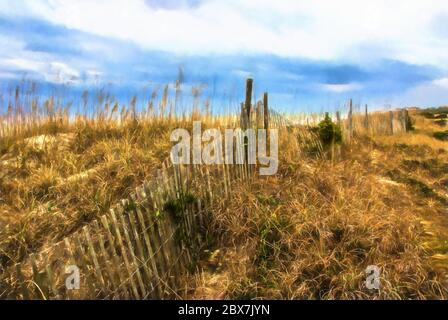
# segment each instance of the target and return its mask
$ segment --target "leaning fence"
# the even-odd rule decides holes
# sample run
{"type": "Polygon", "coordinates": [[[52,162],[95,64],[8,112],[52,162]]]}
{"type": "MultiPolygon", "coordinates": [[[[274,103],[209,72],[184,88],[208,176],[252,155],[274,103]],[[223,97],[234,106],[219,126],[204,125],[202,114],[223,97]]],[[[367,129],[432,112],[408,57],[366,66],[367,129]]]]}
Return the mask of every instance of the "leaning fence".
{"type": "Polygon", "coordinates": [[[202,243],[201,230],[207,218],[207,209],[216,199],[223,200],[227,198],[234,183],[242,183],[251,179],[251,172],[247,164],[235,165],[224,164],[211,166],[193,165],[173,165],[168,159],[158,171],[158,176],[153,181],[147,182],[107,213],[61,241],[35,254],[31,254],[28,259],[8,269],[3,276],[1,298],[44,299],[156,299],[175,297],[183,275],[193,269],[202,243]],[[80,289],[74,290],[67,282],[70,277],[69,271],[72,266],[79,268],[80,289]]]}
{"type": "MultiPolygon", "coordinates": [[[[249,182],[254,178],[253,166],[243,160],[243,164],[227,164],[222,160],[219,165],[173,165],[170,159],[166,159],[158,170],[155,178],[146,182],[108,212],[62,240],[36,253],[30,254],[25,260],[10,267],[0,276],[0,298],[19,299],[154,299],[177,298],[185,275],[193,270],[204,242],[202,229],[207,225],[210,206],[216,201],[227,200],[234,185],[249,182]],[[75,280],[79,272],[79,283],[75,280]]],[[[245,103],[241,103],[241,113],[232,120],[233,125],[239,124],[243,128],[278,128],[294,125],[294,121],[269,108],[267,92],[262,101],[252,104],[252,82],[248,79],[245,103]]],[[[350,140],[361,124],[364,130],[372,130],[374,123],[366,111],[364,119],[353,115],[351,102],[347,119],[341,120],[340,114],[336,114],[336,119],[350,140]]],[[[403,131],[407,130],[409,117],[406,111],[402,111],[397,121],[403,131]]],[[[388,130],[392,133],[398,131],[393,112],[389,113],[388,130]]]]}
{"type": "MultiPolygon", "coordinates": [[[[0,280],[0,297],[11,299],[155,299],[176,298],[185,275],[193,270],[203,242],[201,229],[206,225],[209,207],[216,201],[226,201],[234,184],[246,183],[253,179],[255,170],[244,158],[241,164],[226,164],[223,158],[219,165],[173,165],[169,158],[163,162],[154,179],[146,182],[128,197],[108,212],[61,241],[36,253],[30,254],[28,258],[7,269],[0,280]],[[79,283],[75,281],[78,275],[79,283]]],[[[279,113],[273,112],[269,115],[268,109],[259,104],[253,111],[239,115],[247,127],[260,128],[265,126],[269,128],[283,126],[286,122],[279,113]]],[[[243,135],[235,137],[242,143],[243,135]]],[[[240,163],[241,159],[234,159],[233,163],[240,163]]]]}

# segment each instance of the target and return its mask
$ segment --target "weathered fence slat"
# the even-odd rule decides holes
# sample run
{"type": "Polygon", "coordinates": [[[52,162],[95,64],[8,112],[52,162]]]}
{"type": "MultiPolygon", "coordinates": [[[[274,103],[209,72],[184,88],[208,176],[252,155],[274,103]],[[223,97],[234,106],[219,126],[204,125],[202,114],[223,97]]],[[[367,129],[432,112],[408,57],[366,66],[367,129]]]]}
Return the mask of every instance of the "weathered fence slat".
{"type": "Polygon", "coordinates": [[[112,218],[112,222],[115,233],[115,235],[117,238],[117,242],[120,249],[121,255],[123,258],[125,266],[126,269],[129,277],[128,279],[131,285],[132,290],[135,298],[137,299],[141,298],[134,280],[134,275],[133,270],[132,270],[127,256],[126,249],[123,243],[123,241],[114,209],[110,209],[110,217],[112,218]]]}
{"type": "MultiPolygon", "coordinates": [[[[156,256],[153,249],[153,245],[151,243],[149,236],[149,229],[146,225],[145,220],[142,213],[140,209],[137,209],[137,214],[138,222],[142,231],[143,238],[148,258],[149,262],[150,263],[152,268],[151,272],[157,281],[160,277],[155,258],[156,256]]],[[[160,286],[157,282],[157,284],[155,284],[155,290],[157,291],[156,296],[162,298],[162,291],[160,286]]]]}
{"type": "Polygon", "coordinates": [[[127,212],[125,209],[130,207],[128,200],[123,200],[122,206],[118,206],[119,213],[118,215],[120,224],[123,231],[124,237],[124,243],[128,250],[131,257],[134,268],[134,272],[136,275],[137,279],[142,295],[145,296],[146,294],[146,289],[142,279],[142,277],[139,266],[136,256],[133,243],[131,241],[128,230],[127,225],[124,219],[124,212],[127,212]]]}
{"type": "MultiPolygon", "coordinates": [[[[119,283],[117,283],[115,275],[113,270],[110,265],[111,259],[109,254],[106,249],[104,239],[104,235],[103,237],[102,231],[97,220],[94,220],[93,225],[94,231],[96,235],[97,233],[98,239],[100,252],[99,257],[102,258],[102,261],[105,267],[105,268],[112,292],[115,292],[119,287],[119,283]]],[[[114,267],[116,268],[119,266],[117,265],[114,267]]]]}
{"type": "Polygon", "coordinates": [[[83,229],[84,236],[88,246],[88,250],[94,266],[94,272],[96,276],[96,277],[100,282],[104,290],[105,287],[106,289],[106,284],[103,277],[101,270],[94,247],[90,234],[88,227],[89,226],[84,226],[83,229]]]}
{"type": "MultiPolygon", "coordinates": [[[[119,268],[121,264],[120,260],[118,257],[117,251],[115,243],[112,232],[110,227],[110,223],[106,215],[102,215],[100,219],[104,229],[106,230],[106,233],[109,244],[111,251],[112,260],[116,268],[119,268]]],[[[119,281],[121,286],[120,289],[125,292],[124,293],[126,298],[129,299],[130,297],[129,293],[126,287],[123,287],[123,284],[126,282],[122,273],[121,272],[117,272],[119,281]]]]}

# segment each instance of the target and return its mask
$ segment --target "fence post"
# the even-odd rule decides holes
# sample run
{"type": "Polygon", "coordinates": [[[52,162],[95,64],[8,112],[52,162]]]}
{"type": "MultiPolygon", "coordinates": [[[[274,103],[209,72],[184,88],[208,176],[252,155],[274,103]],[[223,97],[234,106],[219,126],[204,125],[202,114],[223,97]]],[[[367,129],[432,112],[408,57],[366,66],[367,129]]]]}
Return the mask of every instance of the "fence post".
{"type": "Polygon", "coordinates": [[[369,121],[368,110],[368,106],[366,103],[365,108],[365,114],[364,125],[366,130],[370,129],[369,128],[369,121]]]}
{"type": "Polygon", "coordinates": [[[407,131],[411,130],[409,123],[410,123],[409,114],[407,109],[405,107],[403,110],[404,126],[405,132],[409,132],[407,131]]]}
{"type": "Polygon", "coordinates": [[[244,103],[241,103],[241,109],[240,122],[240,126],[242,130],[245,130],[246,128],[246,120],[245,122],[246,117],[246,113],[244,103]]]}
{"type": "Polygon", "coordinates": [[[264,115],[264,127],[267,131],[269,128],[269,117],[268,100],[268,94],[266,91],[263,96],[264,115]]]}
{"type": "Polygon", "coordinates": [[[262,111],[261,106],[262,102],[260,101],[258,101],[256,105],[256,119],[257,117],[256,123],[256,127],[257,129],[261,128],[262,124],[261,115],[262,115],[262,111]]]}
{"type": "MultiPolygon", "coordinates": [[[[246,92],[245,107],[247,114],[247,119],[248,127],[250,127],[251,123],[251,117],[250,119],[251,113],[251,101],[252,95],[253,79],[249,78],[246,81],[246,92]]],[[[248,164],[248,144],[249,142],[247,136],[244,137],[245,155],[245,163],[248,164]]]]}
{"type": "Polygon", "coordinates": [[[253,79],[249,78],[246,81],[246,91],[245,106],[245,110],[247,113],[248,124],[249,122],[250,124],[251,108],[252,88],[253,86],[253,79]]]}
{"type": "Polygon", "coordinates": [[[353,121],[352,117],[353,111],[353,103],[351,98],[349,101],[349,106],[348,121],[349,137],[349,141],[351,142],[353,135],[353,121]]]}
{"type": "Polygon", "coordinates": [[[389,118],[390,134],[393,135],[394,133],[393,122],[394,118],[393,111],[389,111],[389,118]]]}

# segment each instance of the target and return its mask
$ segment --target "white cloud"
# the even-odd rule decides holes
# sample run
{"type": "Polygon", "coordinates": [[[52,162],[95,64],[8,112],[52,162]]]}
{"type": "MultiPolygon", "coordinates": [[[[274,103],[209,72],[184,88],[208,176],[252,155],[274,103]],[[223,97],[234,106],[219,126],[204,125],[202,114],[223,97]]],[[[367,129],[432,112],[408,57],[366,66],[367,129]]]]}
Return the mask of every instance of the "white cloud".
{"type": "Polygon", "coordinates": [[[21,71],[32,72],[40,72],[45,69],[45,63],[35,60],[31,60],[23,58],[10,58],[12,59],[7,59],[3,60],[3,65],[8,67],[10,68],[17,69],[21,71]]]}
{"type": "Polygon", "coordinates": [[[68,83],[66,82],[74,83],[78,83],[80,74],[79,71],[76,70],[65,63],[59,62],[51,62],[49,65],[49,73],[47,76],[51,82],[51,80],[52,80],[58,83],[68,83]]]}
{"type": "Polygon", "coordinates": [[[448,78],[439,78],[441,79],[437,79],[432,82],[435,85],[439,87],[443,87],[442,88],[448,89],[448,78]]]}
{"type": "Polygon", "coordinates": [[[357,83],[353,82],[355,83],[341,84],[321,84],[320,86],[323,90],[336,93],[341,93],[355,91],[359,90],[363,88],[361,84],[357,83]]]}
{"type": "Polygon", "coordinates": [[[243,70],[233,70],[232,73],[242,78],[248,78],[253,76],[251,72],[243,70]]]}
{"type": "MultiPolygon", "coordinates": [[[[448,14],[447,0],[381,0],[371,1],[349,0],[316,0],[312,1],[298,0],[282,1],[260,0],[210,0],[188,9],[156,10],[145,4],[145,0],[37,0],[26,2],[27,9],[22,11],[68,27],[105,36],[133,41],[145,48],[167,50],[174,52],[199,54],[236,52],[240,51],[274,53],[278,55],[322,59],[363,60],[367,56],[371,58],[391,58],[413,63],[425,63],[443,66],[448,65],[448,39],[441,37],[439,32],[434,32],[433,21],[442,14],[448,14]],[[369,48],[369,52],[359,50],[359,48],[369,48]]],[[[0,10],[18,13],[13,4],[7,7],[3,4],[0,10]]]]}
{"type": "Polygon", "coordinates": [[[397,94],[391,98],[393,105],[402,106],[412,106],[429,107],[433,107],[442,105],[446,105],[448,101],[448,92],[447,87],[444,86],[448,84],[445,78],[443,82],[436,83],[433,81],[426,82],[411,88],[407,90],[401,94],[397,94]]]}
{"type": "Polygon", "coordinates": [[[48,62],[44,57],[35,55],[37,56],[31,58],[26,56],[14,58],[6,58],[0,59],[0,70],[2,71],[0,75],[1,78],[16,78],[26,74],[30,74],[30,73],[39,75],[45,81],[56,83],[79,83],[80,72],[63,62],[53,61],[48,62]],[[10,76],[13,74],[17,75],[14,77],[10,76]]]}
{"type": "Polygon", "coordinates": [[[0,78],[5,79],[16,79],[25,76],[37,77],[42,80],[55,83],[64,83],[79,84],[81,80],[81,72],[78,70],[89,70],[85,74],[83,82],[88,83],[94,82],[102,75],[100,71],[95,70],[91,63],[80,60],[72,59],[65,60],[54,53],[30,51],[26,49],[26,43],[22,40],[15,38],[13,34],[4,34],[0,36],[0,47],[4,50],[0,50],[0,78]]]}

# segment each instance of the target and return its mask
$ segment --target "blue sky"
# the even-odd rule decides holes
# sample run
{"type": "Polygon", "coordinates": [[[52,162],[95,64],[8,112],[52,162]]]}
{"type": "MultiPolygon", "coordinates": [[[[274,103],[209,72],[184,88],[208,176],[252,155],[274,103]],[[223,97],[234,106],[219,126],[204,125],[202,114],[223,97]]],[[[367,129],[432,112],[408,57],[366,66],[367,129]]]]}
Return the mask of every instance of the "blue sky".
{"type": "Polygon", "coordinates": [[[77,96],[83,89],[96,90],[106,88],[119,99],[125,101],[137,93],[142,101],[163,84],[173,84],[181,68],[184,75],[184,94],[189,95],[193,86],[201,86],[204,98],[210,98],[215,105],[237,105],[243,96],[245,78],[250,76],[255,78],[255,95],[260,97],[264,90],[270,93],[272,104],[284,111],[329,111],[343,107],[348,98],[354,98],[356,103],[367,103],[376,109],[388,106],[431,106],[448,104],[448,7],[444,0],[355,1],[351,0],[330,1],[320,0],[311,1],[223,0],[22,0],[12,1],[0,0],[0,84],[4,100],[8,95],[8,90],[23,79],[38,81],[41,88],[60,88],[77,96]]]}

